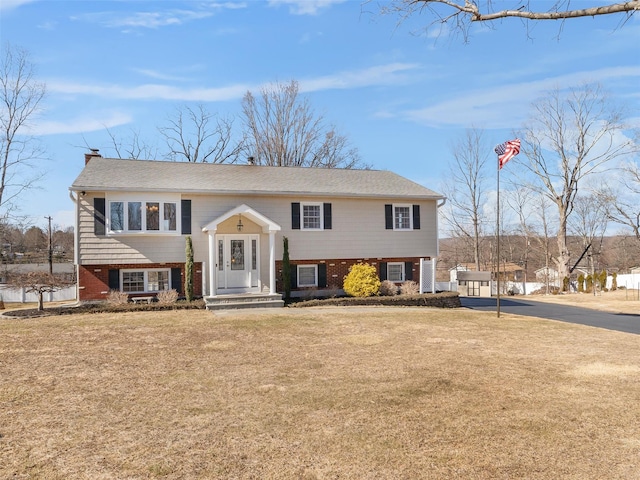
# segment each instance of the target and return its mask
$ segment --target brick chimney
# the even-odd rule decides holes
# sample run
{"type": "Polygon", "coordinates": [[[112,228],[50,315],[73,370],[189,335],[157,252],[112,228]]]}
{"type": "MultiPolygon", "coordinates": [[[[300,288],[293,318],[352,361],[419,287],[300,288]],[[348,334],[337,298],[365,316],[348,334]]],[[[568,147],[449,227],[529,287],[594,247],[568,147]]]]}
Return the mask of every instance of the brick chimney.
{"type": "Polygon", "coordinates": [[[85,165],[89,162],[91,158],[96,157],[102,157],[99,153],[99,149],[91,148],[89,153],[85,153],[85,165]]]}

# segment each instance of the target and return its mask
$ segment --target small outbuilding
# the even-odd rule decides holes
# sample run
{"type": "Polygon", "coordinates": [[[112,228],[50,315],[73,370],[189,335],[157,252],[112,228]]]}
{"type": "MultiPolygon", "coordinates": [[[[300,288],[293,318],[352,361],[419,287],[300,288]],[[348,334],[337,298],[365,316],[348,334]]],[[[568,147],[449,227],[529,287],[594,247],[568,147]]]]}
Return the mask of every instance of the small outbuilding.
{"type": "Polygon", "coordinates": [[[492,276],[491,272],[485,271],[459,271],[457,273],[457,288],[460,296],[491,297],[492,295],[492,276]]]}

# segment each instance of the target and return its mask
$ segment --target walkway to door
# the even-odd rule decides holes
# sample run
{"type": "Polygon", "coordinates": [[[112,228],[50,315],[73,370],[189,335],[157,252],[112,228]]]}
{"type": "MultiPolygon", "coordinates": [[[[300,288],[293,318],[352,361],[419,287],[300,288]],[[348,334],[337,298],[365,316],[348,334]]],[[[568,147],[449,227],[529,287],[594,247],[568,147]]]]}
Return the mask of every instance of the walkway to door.
{"type": "MultiPolygon", "coordinates": [[[[619,314],[584,308],[532,301],[518,298],[500,298],[500,311],[505,313],[543,318],[623,332],[636,334],[640,334],[640,315],[634,314],[619,314]]],[[[497,305],[496,298],[484,298],[460,297],[462,306],[476,310],[495,312],[497,305]]]]}

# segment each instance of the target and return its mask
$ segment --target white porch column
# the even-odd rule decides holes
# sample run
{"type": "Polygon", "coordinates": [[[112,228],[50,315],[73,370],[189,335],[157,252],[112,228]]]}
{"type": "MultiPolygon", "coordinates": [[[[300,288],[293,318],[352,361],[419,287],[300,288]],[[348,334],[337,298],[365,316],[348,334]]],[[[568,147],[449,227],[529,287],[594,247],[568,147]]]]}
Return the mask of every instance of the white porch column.
{"type": "Polygon", "coordinates": [[[276,283],[275,250],[275,232],[270,230],[269,235],[269,241],[270,273],[270,294],[276,294],[276,283]]]}
{"type": "Polygon", "coordinates": [[[215,231],[208,231],[209,242],[208,240],[209,246],[209,296],[215,296],[216,290],[216,265],[215,256],[216,252],[215,245],[215,231]]]}

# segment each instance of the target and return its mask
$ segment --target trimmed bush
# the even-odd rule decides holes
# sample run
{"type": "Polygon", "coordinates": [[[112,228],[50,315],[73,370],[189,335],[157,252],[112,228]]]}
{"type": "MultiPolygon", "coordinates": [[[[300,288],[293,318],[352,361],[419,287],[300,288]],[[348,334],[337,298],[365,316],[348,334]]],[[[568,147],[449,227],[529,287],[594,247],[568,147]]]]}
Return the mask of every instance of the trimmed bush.
{"type": "Polygon", "coordinates": [[[593,289],[593,278],[591,274],[588,274],[585,280],[585,289],[586,293],[592,293],[593,289]]]}
{"type": "Polygon", "coordinates": [[[386,280],[381,283],[379,293],[383,296],[393,296],[397,294],[398,292],[398,288],[394,283],[389,280],[386,280]]]}
{"type": "Polygon", "coordinates": [[[608,291],[606,290],[607,278],[607,274],[606,270],[603,269],[601,273],[599,275],[599,281],[600,287],[602,291],[608,291]]]}
{"type": "Polygon", "coordinates": [[[570,281],[569,277],[565,277],[563,278],[562,287],[562,291],[565,292],[569,291],[569,287],[570,281]]]}
{"type": "Polygon", "coordinates": [[[426,294],[411,296],[400,295],[390,296],[356,297],[347,297],[323,299],[317,299],[299,302],[290,305],[290,307],[299,308],[321,306],[392,306],[396,307],[417,306],[444,308],[459,308],[461,305],[459,296],[457,292],[443,292],[435,294],[426,294]]]}
{"type": "Polygon", "coordinates": [[[288,239],[285,235],[283,238],[283,247],[282,270],[282,277],[284,293],[284,298],[287,300],[291,298],[291,268],[289,250],[288,239]]]}
{"type": "Polygon", "coordinates": [[[186,237],[185,253],[186,259],[185,266],[185,270],[184,289],[186,300],[189,302],[193,300],[194,296],[193,272],[194,262],[194,255],[192,242],[191,235],[186,237]]]}
{"type": "Polygon", "coordinates": [[[163,305],[174,304],[178,299],[179,295],[176,289],[169,290],[165,290],[158,292],[157,297],[158,303],[163,305]]]}
{"type": "Polygon", "coordinates": [[[350,267],[349,272],[344,279],[343,289],[347,295],[357,297],[367,297],[377,295],[380,289],[381,283],[377,274],[376,268],[366,263],[359,263],[350,267]]]}
{"type": "Polygon", "coordinates": [[[580,274],[577,279],[577,289],[578,293],[583,293],[584,291],[584,284],[585,278],[583,274],[580,274]]]}
{"type": "Polygon", "coordinates": [[[400,293],[403,295],[418,295],[419,293],[419,286],[416,282],[412,281],[407,281],[403,282],[400,288],[400,293]]]}
{"type": "Polygon", "coordinates": [[[611,290],[614,291],[618,289],[617,282],[617,273],[615,272],[613,273],[612,274],[612,281],[611,290]]]}
{"type": "Polygon", "coordinates": [[[128,303],[128,295],[126,292],[122,292],[117,290],[110,290],[107,295],[106,300],[107,304],[112,305],[124,305],[128,303]]]}

